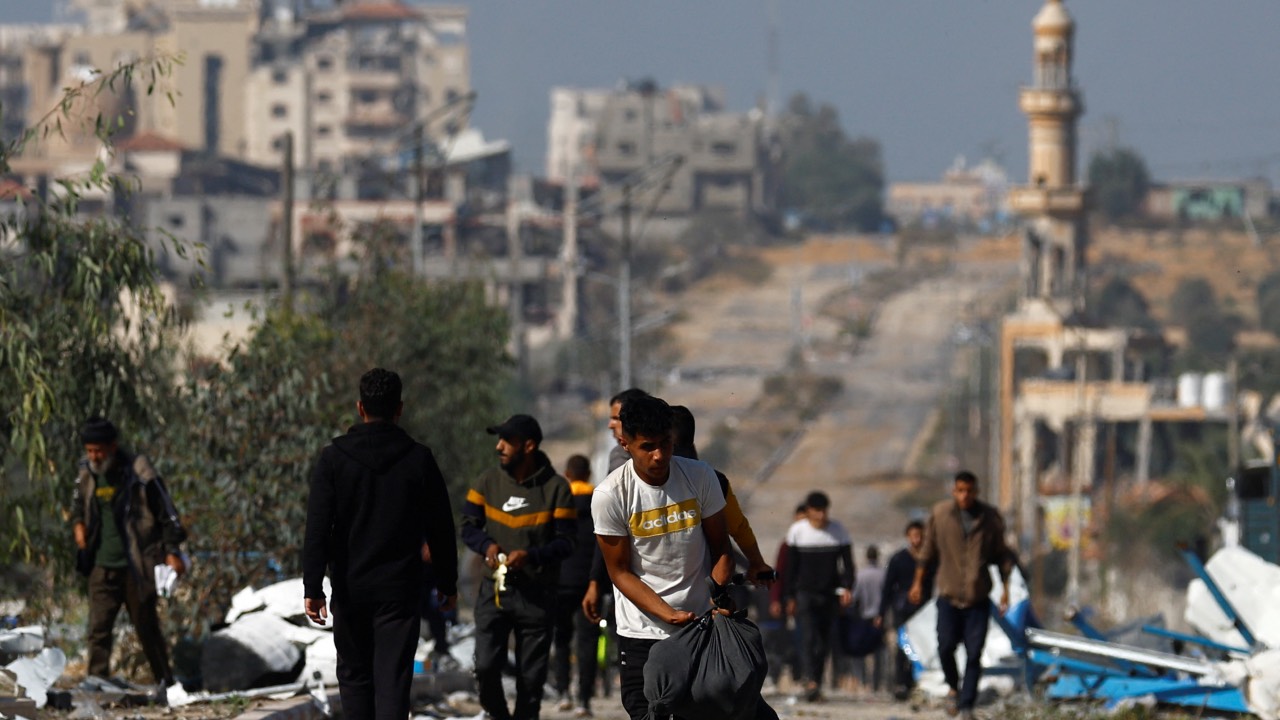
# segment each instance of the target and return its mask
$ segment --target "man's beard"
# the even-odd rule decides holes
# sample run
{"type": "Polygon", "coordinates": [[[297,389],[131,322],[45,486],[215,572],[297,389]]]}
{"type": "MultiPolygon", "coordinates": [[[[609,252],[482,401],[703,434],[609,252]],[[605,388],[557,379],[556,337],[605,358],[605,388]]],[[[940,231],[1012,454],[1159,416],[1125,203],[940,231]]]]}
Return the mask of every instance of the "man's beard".
{"type": "Polygon", "coordinates": [[[511,455],[509,460],[505,461],[500,460],[500,466],[504,471],[509,473],[520,466],[524,461],[528,453],[521,451],[511,455]]]}
{"type": "Polygon", "coordinates": [[[112,469],[116,463],[114,453],[100,461],[89,461],[89,469],[96,475],[103,475],[112,469]]]}

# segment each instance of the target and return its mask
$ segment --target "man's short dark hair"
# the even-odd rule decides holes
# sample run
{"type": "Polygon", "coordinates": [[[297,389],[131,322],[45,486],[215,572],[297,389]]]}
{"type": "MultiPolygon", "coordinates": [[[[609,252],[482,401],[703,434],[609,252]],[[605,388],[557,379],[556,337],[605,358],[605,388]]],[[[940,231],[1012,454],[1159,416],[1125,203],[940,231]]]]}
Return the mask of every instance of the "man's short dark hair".
{"type": "Polygon", "coordinates": [[[694,440],[696,428],[694,416],[688,408],[682,405],[675,405],[670,407],[672,415],[674,442],[673,455],[697,459],[697,452],[694,440]]]}
{"type": "Polygon", "coordinates": [[[954,483],[966,483],[976,485],[978,484],[978,478],[973,472],[966,470],[961,470],[954,475],[954,483]]]}
{"type": "Polygon", "coordinates": [[[867,561],[874,564],[879,558],[879,548],[875,545],[870,545],[866,548],[865,555],[867,561]]]}
{"type": "Polygon", "coordinates": [[[619,418],[624,435],[632,437],[662,438],[670,435],[673,425],[672,413],[670,407],[664,400],[645,394],[646,395],[629,398],[624,401],[619,414],[619,418]]]}
{"type": "Polygon", "coordinates": [[[401,404],[402,384],[399,375],[392,371],[381,368],[375,368],[366,372],[360,379],[360,401],[367,415],[375,419],[389,420],[394,417],[401,404]]]}
{"type": "Polygon", "coordinates": [[[641,389],[633,387],[619,392],[610,398],[610,407],[614,404],[620,404],[624,405],[632,399],[643,397],[650,397],[649,393],[641,389]]]}
{"type": "Polygon", "coordinates": [[[576,454],[569,457],[566,462],[565,469],[565,476],[570,479],[584,481],[589,479],[591,474],[590,462],[586,456],[580,454],[576,454]]]}
{"type": "Polygon", "coordinates": [[[925,527],[923,522],[917,519],[909,522],[906,526],[903,534],[905,535],[914,529],[921,530],[919,531],[923,532],[925,527]]]}
{"type": "Polygon", "coordinates": [[[818,491],[813,491],[806,496],[805,507],[817,510],[824,510],[830,507],[830,499],[824,492],[818,491]]]}

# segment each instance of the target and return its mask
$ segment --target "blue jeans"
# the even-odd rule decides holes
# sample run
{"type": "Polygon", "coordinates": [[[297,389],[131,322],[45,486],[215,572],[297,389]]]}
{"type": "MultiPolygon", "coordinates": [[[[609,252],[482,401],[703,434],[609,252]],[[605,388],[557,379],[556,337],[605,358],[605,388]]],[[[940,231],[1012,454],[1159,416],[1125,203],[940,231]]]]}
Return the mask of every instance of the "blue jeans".
{"type": "Polygon", "coordinates": [[[947,685],[958,694],[957,708],[961,710],[971,710],[975,703],[982,670],[981,659],[989,623],[990,611],[990,599],[984,598],[971,606],[962,608],[954,606],[944,596],[937,599],[937,630],[939,659],[947,685]],[[965,648],[966,656],[966,666],[962,684],[954,654],[962,641],[965,648]]]}

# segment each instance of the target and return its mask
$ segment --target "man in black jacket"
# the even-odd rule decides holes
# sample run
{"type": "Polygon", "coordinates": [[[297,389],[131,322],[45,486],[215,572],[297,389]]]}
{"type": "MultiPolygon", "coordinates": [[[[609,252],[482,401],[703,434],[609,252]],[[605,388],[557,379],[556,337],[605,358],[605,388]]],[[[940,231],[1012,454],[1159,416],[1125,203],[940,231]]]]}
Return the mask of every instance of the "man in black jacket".
{"type": "Polygon", "coordinates": [[[600,630],[598,624],[591,622],[579,609],[589,581],[595,547],[594,528],[590,515],[593,486],[590,481],[591,471],[589,459],[582,455],[571,455],[565,464],[564,477],[569,481],[577,516],[577,532],[573,554],[561,564],[554,626],[554,667],[553,686],[560,697],[559,710],[573,710],[576,718],[591,717],[590,702],[593,697],[596,677],[597,645],[600,630]],[[571,655],[575,656],[578,682],[576,708],[570,697],[571,655]]]}
{"type": "Polygon", "coordinates": [[[456,604],[457,556],[454,521],[444,479],[429,448],[418,443],[396,424],[402,413],[400,377],[395,373],[378,367],[362,375],[357,410],[362,421],[322,450],[311,481],[303,555],[305,613],[314,623],[325,624],[328,614],[322,582],[327,566],[333,588],[334,640],[338,656],[337,672],[344,717],[351,720],[403,720],[409,715],[413,657],[419,634],[419,607],[424,537],[436,575],[436,589],[446,610],[456,604]]]}
{"type": "Polygon", "coordinates": [[[462,539],[468,547],[482,557],[493,575],[481,579],[475,612],[476,638],[475,670],[480,704],[492,720],[538,720],[548,671],[548,658],[561,562],[571,555],[574,545],[576,512],[569,483],[556,473],[545,454],[539,448],[543,436],[537,420],[522,413],[486,430],[499,438],[495,448],[500,466],[481,475],[468,493],[461,513],[462,539]],[[514,711],[508,710],[501,680],[511,634],[517,638],[516,699],[514,711]]]}
{"type": "Polygon", "coordinates": [[[180,576],[186,570],[179,546],[187,535],[165,485],[145,455],[134,455],[119,447],[117,429],[109,420],[94,416],[79,431],[86,455],[80,462],[73,504],[73,533],[78,550],[77,569],[89,578],[90,612],[88,635],[90,675],[107,677],[113,642],[115,620],[122,603],[126,607],[156,682],[166,687],[173,683],[166,643],[161,631],[157,610],[156,566],[164,563],[180,576]]]}
{"type": "MultiPolygon", "coordinates": [[[[906,527],[904,532],[908,545],[893,555],[886,568],[881,608],[886,617],[886,623],[895,632],[894,697],[899,700],[906,700],[915,684],[910,661],[896,640],[897,633],[920,608],[919,604],[911,602],[908,596],[915,574],[917,558],[923,543],[924,523],[914,519],[906,527]]],[[[924,597],[932,596],[932,571],[926,574],[924,597]]]]}

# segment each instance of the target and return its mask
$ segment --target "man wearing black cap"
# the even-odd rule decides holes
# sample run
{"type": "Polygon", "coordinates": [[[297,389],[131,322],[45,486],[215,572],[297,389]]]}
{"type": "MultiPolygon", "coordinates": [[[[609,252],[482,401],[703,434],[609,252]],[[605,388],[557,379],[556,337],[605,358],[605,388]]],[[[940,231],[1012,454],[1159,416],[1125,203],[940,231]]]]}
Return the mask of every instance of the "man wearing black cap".
{"type": "Polygon", "coordinates": [[[109,420],[95,416],[86,421],[79,434],[86,454],[80,461],[73,503],[74,537],[78,549],[77,570],[88,575],[90,601],[88,674],[107,678],[114,634],[114,622],[122,604],[127,610],[156,681],[166,687],[173,683],[166,643],[161,631],[156,606],[155,566],[165,564],[180,576],[186,569],[179,546],[187,534],[163,482],[145,455],[134,455],[119,447],[119,432],[109,420]]]}
{"type": "Polygon", "coordinates": [[[362,421],[322,450],[311,479],[303,553],[304,611],[312,621],[323,625],[329,617],[323,582],[327,567],[332,585],[337,673],[343,716],[349,720],[404,720],[409,714],[414,652],[417,646],[423,557],[430,556],[441,606],[446,612],[456,603],[457,551],[453,515],[444,479],[430,449],[417,442],[396,424],[403,410],[401,380],[395,372],[375,367],[361,376],[357,411],[362,421]]]}
{"type": "Polygon", "coordinates": [[[547,672],[560,562],[571,555],[574,545],[576,511],[569,483],[555,471],[545,454],[538,449],[543,436],[538,422],[529,415],[516,415],[486,431],[498,437],[496,448],[500,468],[484,473],[469,491],[462,510],[462,539],[470,549],[482,556],[493,575],[481,579],[475,613],[476,637],[475,669],[481,706],[492,720],[538,720],[547,672]],[[500,677],[506,661],[509,636],[514,632],[516,640],[517,696],[514,711],[508,711],[500,677]]]}

